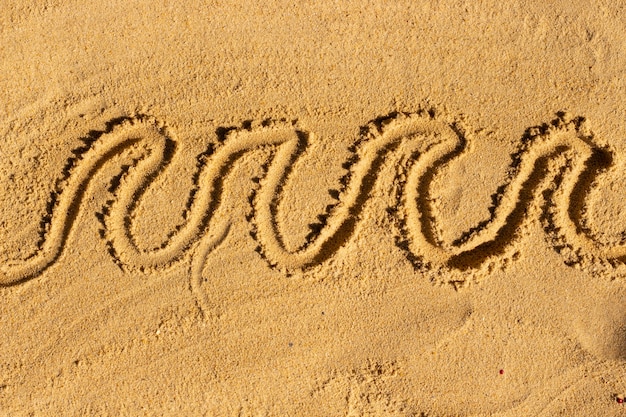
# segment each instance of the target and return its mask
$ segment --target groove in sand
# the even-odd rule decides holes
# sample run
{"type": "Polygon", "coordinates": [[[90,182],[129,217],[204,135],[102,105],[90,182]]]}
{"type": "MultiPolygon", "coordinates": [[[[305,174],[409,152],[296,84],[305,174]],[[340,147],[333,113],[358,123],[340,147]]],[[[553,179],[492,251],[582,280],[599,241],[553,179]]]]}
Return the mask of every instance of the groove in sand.
{"type": "Polygon", "coordinates": [[[29,259],[0,266],[0,285],[12,285],[38,276],[59,257],[71,232],[88,184],[97,171],[115,155],[130,147],[138,147],[144,155],[116,180],[119,184],[110,203],[100,217],[104,227],[102,234],[114,259],[122,268],[147,272],[168,267],[194,248],[191,285],[198,293],[204,259],[225,237],[229,229],[229,221],[216,225],[213,215],[220,206],[224,180],[241,155],[259,148],[268,148],[272,152],[266,173],[252,199],[251,234],[259,243],[257,250],[270,266],[287,273],[317,265],[332,256],[351,238],[386,156],[404,141],[410,144],[411,153],[405,156],[406,165],[397,181],[397,204],[392,210],[397,227],[396,242],[417,269],[428,273],[435,282],[464,283],[470,275],[483,276],[508,257],[523,234],[523,225],[528,219],[528,208],[537,195],[542,179],[551,174],[548,161],[565,152],[573,156],[565,163],[567,171],[559,182],[558,190],[550,194],[544,227],[556,249],[569,255],[569,264],[583,266],[599,264],[620,265],[626,260],[626,246],[604,248],[588,236],[582,224],[584,200],[595,178],[612,164],[611,153],[595,144],[583,118],[572,119],[563,114],[549,125],[528,129],[520,150],[513,155],[508,177],[495,194],[490,218],[480,223],[450,245],[442,241],[430,194],[431,183],[440,169],[463,156],[466,150],[466,140],[460,124],[443,120],[431,112],[421,111],[413,114],[400,113],[368,123],[360,140],[350,149],[354,154],[344,165],[349,172],[341,179],[342,190],[330,191],[338,203],[329,205],[319,217],[323,222],[310,233],[304,245],[295,251],[287,251],[275,219],[283,190],[295,162],[306,151],[309,135],[291,123],[264,122],[259,127],[226,130],[226,138],[215,151],[200,159],[183,224],[175,229],[159,248],[139,248],[131,232],[135,209],[150,183],[163,172],[175,154],[176,146],[163,126],[148,117],[125,118],[111,122],[106,131],[99,133],[71,163],[52,194],[48,215],[42,221],[46,226],[39,250],[29,259]]]}

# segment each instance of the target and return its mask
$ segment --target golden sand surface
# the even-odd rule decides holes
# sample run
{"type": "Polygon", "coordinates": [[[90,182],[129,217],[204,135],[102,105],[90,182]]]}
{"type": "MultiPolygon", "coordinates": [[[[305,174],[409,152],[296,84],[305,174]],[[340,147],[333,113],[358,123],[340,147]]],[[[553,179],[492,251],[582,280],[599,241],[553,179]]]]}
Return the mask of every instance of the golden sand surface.
{"type": "Polygon", "coordinates": [[[626,4],[613,1],[332,1],[5,0],[0,3],[0,414],[4,416],[625,416],[626,409],[626,4]]]}

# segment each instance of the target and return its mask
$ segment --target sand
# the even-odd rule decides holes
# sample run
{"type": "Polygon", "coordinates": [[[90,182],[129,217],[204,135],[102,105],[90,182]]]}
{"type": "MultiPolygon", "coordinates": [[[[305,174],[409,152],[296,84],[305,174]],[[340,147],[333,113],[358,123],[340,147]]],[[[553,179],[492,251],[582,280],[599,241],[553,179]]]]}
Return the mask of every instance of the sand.
{"type": "Polygon", "coordinates": [[[0,8],[0,416],[626,416],[626,109],[626,13],[620,2],[411,2],[147,1],[7,0],[0,8]]]}

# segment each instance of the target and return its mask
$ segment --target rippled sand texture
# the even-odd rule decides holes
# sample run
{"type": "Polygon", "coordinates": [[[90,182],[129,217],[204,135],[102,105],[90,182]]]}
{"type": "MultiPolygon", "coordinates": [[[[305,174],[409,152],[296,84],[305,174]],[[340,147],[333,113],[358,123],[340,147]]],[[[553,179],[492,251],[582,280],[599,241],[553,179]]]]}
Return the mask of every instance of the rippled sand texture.
{"type": "Polygon", "coordinates": [[[624,88],[626,11],[611,3],[547,3],[405,2],[343,3],[151,2],[7,1],[0,4],[0,313],[0,416],[116,416],[121,415],[300,416],[618,416],[626,412],[626,130],[624,88]]]}

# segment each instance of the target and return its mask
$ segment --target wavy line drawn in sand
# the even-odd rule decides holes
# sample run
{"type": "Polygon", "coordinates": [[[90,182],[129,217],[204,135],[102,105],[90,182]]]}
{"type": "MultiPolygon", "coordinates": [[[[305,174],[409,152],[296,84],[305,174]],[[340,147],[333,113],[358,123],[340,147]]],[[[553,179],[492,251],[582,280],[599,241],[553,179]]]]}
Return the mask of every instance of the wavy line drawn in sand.
{"type": "Polygon", "coordinates": [[[115,155],[130,147],[139,148],[141,156],[111,181],[113,197],[99,215],[103,228],[101,235],[114,259],[122,269],[148,272],[168,267],[192,251],[191,288],[198,294],[204,261],[227,235],[231,219],[215,219],[213,215],[220,206],[225,178],[242,154],[261,148],[269,149],[271,155],[265,165],[266,173],[251,197],[251,213],[247,218],[252,226],[251,235],[258,243],[257,250],[270,266],[288,274],[320,264],[337,252],[352,236],[387,155],[403,143],[408,144],[396,180],[397,203],[389,210],[396,226],[396,245],[402,249],[415,268],[437,282],[458,286],[483,276],[517,257],[517,242],[523,238],[531,213],[530,206],[545,186],[545,178],[554,178],[554,187],[543,192],[545,202],[541,219],[551,244],[566,257],[567,265],[612,271],[626,261],[626,245],[605,248],[590,237],[585,224],[585,199],[590,190],[599,185],[598,179],[614,165],[611,151],[597,145],[583,118],[572,118],[563,113],[549,125],[528,129],[517,152],[513,155],[507,178],[494,195],[490,218],[481,222],[452,243],[443,242],[436,206],[429,190],[433,180],[444,166],[462,158],[467,151],[467,136],[461,122],[446,120],[431,110],[414,113],[397,113],[373,121],[361,129],[361,138],[349,149],[353,154],[343,165],[347,173],[341,180],[341,189],[328,191],[338,201],[328,206],[302,246],[294,251],[287,250],[276,219],[282,194],[296,161],[307,149],[310,135],[292,122],[265,122],[239,129],[223,129],[225,138],[217,147],[200,155],[182,224],[176,227],[158,248],[140,248],[132,234],[135,210],[145,191],[158,176],[163,175],[176,152],[176,144],[164,125],[149,117],[141,116],[112,120],[104,131],[92,136],[71,160],[52,193],[38,251],[29,259],[0,266],[0,285],[11,285],[36,277],[59,257],[71,231],[89,182],[96,172],[115,155]]]}
{"type": "Polygon", "coordinates": [[[436,282],[445,282],[458,286],[485,275],[519,256],[515,244],[525,235],[532,203],[548,178],[558,175],[559,169],[571,171],[562,177],[558,193],[546,194],[550,199],[544,226],[553,243],[562,241],[567,243],[556,247],[562,253],[569,247],[580,256],[568,263],[595,267],[605,261],[614,266],[623,261],[625,248],[620,247],[605,251],[585,233],[580,207],[594,178],[612,164],[611,152],[595,144],[583,117],[573,118],[563,113],[549,125],[528,129],[520,148],[513,156],[506,182],[494,193],[490,219],[480,223],[450,244],[444,243],[430,189],[437,172],[450,163],[463,157],[468,150],[462,122],[449,122],[436,116],[434,112],[421,111],[413,114],[399,113],[372,122],[365,128],[359,142],[350,149],[354,155],[344,164],[349,173],[341,179],[342,189],[331,193],[339,202],[328,206],[324,214],[318,216],[321,222],[308,236],[305,244],[295,252],[286,249],[275,219],[283,188],[290,175],[290,169],[306,146],[306,134],[300,133],[300,142],[286,143],[276,154],[254,198],[251,220],[253,224],[252,236],[260,242],[258,250],[270,265],[286,273],[307,268],[325,261],[350,239],[387,153],[395,151],[401,141],[409,142],[411,152],[404,156],[404,164],[397,176],[397,205],[391,209],[398,230],[396,242],[416,268],[429,276],[436,282]],[[565,153],[573,155],[564,165],[555,170],[550,163],[565,153]]]}
{"type": "Polygon", "coordinates": [[[62,176],[57,182],[47,205],[47,213],[41,221],[42,227],[42,234],[37,252],[24,261],[9,263],[0,267],[0,285],[9,285],[19,283],[35,277],[52,264],[60,255],[71,231],[87,187],[94,174],[111,158],[125,149],[136,144],[145,144],[153,147],[156,152],[164,152],[166,142],[165,137],[160,134],[157,126],[138,126],[132,129],[127,129],[117,134],[110,134],[115,126],[126,121],[125,119],[116,119],[109,122],[105,131],[95,133],[92,137],[85,139],[86,146],[74,151],[75,157],[69,159],[62,176]],[[100,140],[101,136],[106,136],[106,141],[100,140]]]}
{"type": "Polygon", "coordinates": [[[144,192],[150,184],[162,171],[167,160],[163,151],[155,152],[140,162],[120,180],[118,191],[103,215],[104,235],[117,262],[125,269],[148,271],[165,268],[183,257],[190,247],[209,231],[209,246],[215,246],[225,237],[228,227],[228,220],[214,227],[211,223],[213,214],[220,206],[224,180],[238,159],[247,152],[264,147],[275,147],[291,140],[295,135],[294,130],[286,127],[290,125],[285,122],[279,123],[267,122],[254,131],[248,131],[245,136],[233,131],[229,137],[215,152],[203,154],[199,159],[198,169],[184,215],[185,223],[179,226],[160,247],[148,249],[139,248],[131,232],[131,226],[134,220],[134,211],[144,192]]]}
{"type": "Polygon", "coordinates": [[[547,200],[543,227],[553,242],[568,242],[555,247],[560,253],[566,247],[576,251],[580,258],[569,261],[571,265],[588,266],[602,260],[617,261],[625,249],[604,251],[584,233],[581,223],[581,212],[578,208],[584,199],[589,180],[608,167],[612,159],[609,151],[594,144],[593,137],[582,117],[572,119],[562,112],[551,124],[527,130],[520,149],[513,155],[506,181],[493,196],[489,219],[481,222],[450,244],[446,244],[441,237],[441,226],[436,217],[436,208],[430,195],[430,186],[438,171],[454,160],[462,158],[467,149],[465,137],[460,123],[440,126],[441,141],[424,154],[409,159],[408,168],[399,174],[399,203],[395,215],[401,238],[397,243],[405,252],[416,268],[423,270],[437,281],[443,276],[454,285],[466,283],[471,277],[478,278],[493,271],[498,266],[503,267],[510,259],[515,260],[519,255],[516,249],[517,242],[526,235],[531,206],[546,179],[552,177],[560,185],[558,193],[543,193],[547,200]],[[559,166],[558,159],[564,154],[571,154],[571,159],[559,166]],[[590,258],[591,262],[583,261],[583,253],[590,258]],[[557,160],[557,170],[550,165],[557,160]],[[560,171],[569,171],[566,176],[560,171]]]}

